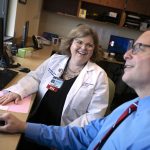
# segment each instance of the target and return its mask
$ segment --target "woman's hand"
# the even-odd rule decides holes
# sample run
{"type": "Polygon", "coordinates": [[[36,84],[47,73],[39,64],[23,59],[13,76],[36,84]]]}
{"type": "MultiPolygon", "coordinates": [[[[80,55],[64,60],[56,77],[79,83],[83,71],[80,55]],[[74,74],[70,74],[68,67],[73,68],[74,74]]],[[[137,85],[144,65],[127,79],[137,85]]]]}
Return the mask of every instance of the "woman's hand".
{"type": "Polygon", "coordinates": [[[25,130],[26,126],[26,122],[24,122],[20,120],[13,115],[9,113],[2,113],[4,114],[0,114],[0,121],[4,121],[5,124],[0,126],[0,132],[9,133],[23,133],[25,130]]]}
{"type": "Polygon", "coordinates": [[[0,97],[0,104],[3,105],[7,104],[12,101],[14,101],[15,105],[16,104],[21,100],[21,96],[18,94],[11,92],[9,92],[0,97]]]}

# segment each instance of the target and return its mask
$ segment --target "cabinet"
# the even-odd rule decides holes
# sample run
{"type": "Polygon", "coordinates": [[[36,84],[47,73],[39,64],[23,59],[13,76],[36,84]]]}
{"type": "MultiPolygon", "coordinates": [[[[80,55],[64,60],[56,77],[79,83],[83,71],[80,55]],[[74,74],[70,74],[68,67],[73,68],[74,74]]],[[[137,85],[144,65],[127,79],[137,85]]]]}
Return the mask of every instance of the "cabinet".
{"type": "Polygon", "coordinates": [[[66,14],[77,16],[77,15],[79,0],[60,0],[62,1],[58,0],[43,0],[43,9],[48,11],[55,12],[60,12],[66,14]]]}
{"type": "Polygon", "coordinates": [[[131,12],[138,13],[138,14],[150,16],[150,10],[149,5],[150,7],[150,1],[148,0],[140,0],[142,1],[138,0],[128,0],[127,5],[127,6],[126,10],[131,12]]]}
{"type": "Polygon", "coordinates": [[[128,11],[126,11],[126,18],[123,26],[130,28],[136,29],[142,31],[148,30],[147,29],[150,25],[150,17],[148,16],[143,15],[136,13],[128,11]]]}
{"type": "Polygon", "coordinates": [[[150,16],[150,11],[149,7],[150,5],[150,1],[148,0],[140,0],[142,1],[138,0],[81,0],[81,4],[83,2],[93,3],[94,4],[105,6],[114,8],[123,10],[126,6],[126,11],[128,11],[144,15],[150,16]]]}
{"type": "Polygon", "coordinates": [[[144,0],[140,1],[134,0],[128,1],[130,0],[80,0],[79,10],[80,9],[85,9],[87,12],[86,18],[101,21],[114,23],[118,25],[134,29],[143,31],[147,29],[150,25],[150,8],[149,10],[150,1],[148,0],[144,0]]]}
{"type": "Polygon", "coordinates": [[[141,24],[148,27],[150,26],[150,11],[149,7],[150,3],[150,0],[123,0],[60,0],[62,1],[56,0],[43,0],[43,9],[46,10],[53,12],[62,12],[60,13],[76,16],[80,17],[79,16],[80,9],[84,9],[86,13],[86,18],[89,19],[105,22],[108,22],[116,24],[122,26],[138,30],[141,30],[141,24]]]}
{"type": "Polygon", "coordinates": [[[82,2],[87,2],[100,5],[106,6],[119,9],[123,9],[125,5],[125,0],[82,0],[82,2]]]}
{"type": "Polygon", "coordinates": [[[86,18],[89,19],[97,20],[98,21],[109,22],[117,24],[119,24],[122,10],[120,9],[115,8],[102,5],[96,4],[98,3],[93,3],[93,1],[91,2],[87,2],[87,0],[85,1],[81,1],[80,7],[81,9],[85,9],[87,11],[86,18]]]}

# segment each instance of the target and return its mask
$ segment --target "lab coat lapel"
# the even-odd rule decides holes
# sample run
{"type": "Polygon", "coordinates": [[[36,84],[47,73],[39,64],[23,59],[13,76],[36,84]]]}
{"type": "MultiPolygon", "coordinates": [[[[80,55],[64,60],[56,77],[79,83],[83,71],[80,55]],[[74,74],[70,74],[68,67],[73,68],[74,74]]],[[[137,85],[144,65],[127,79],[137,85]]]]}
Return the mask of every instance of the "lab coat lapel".
{"type": "MultiPolygon", "coordinates": [[[[88,72],[92,70],[92,66],[91,68],[90,65],[92,63],[88,62],[85,67],[84,67],[79,75],[72,86],[66,98],[66,99],[63,110],[62,115],[69,104],[70,102],[73,98],[82,85],[84,81],[86,81],[89,77],[91,75],[88,75],[88,72]]],[[[76,99],[76,101],[80,100],[81,99],[76,99]]]]}
{"type": "Polygon", "coordinates": [[[66,57],[66,59],[64,59],[61,63],[57,64],[59,65],[55,68],[52,69],[54,70],[57,77],[60,77],[63,73],[66,66],[67,62],[69,58],[70,57],[66,57]]]}

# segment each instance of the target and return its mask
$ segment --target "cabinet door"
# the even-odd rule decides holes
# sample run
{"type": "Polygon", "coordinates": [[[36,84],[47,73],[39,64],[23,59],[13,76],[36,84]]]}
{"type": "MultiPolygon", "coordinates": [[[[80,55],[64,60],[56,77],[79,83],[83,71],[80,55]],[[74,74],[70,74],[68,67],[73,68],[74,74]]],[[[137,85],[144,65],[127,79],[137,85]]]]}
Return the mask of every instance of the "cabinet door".
{"type": "Polygon", "coordinates": [[[62,1],[58,0],[44,0],[43,3],[43,9],[53,12],[60,12],[65,14],[74,15],[76,16],[77,14],[79,0],[60,0],[62,1]]]}
{"type": "Polygon", "coordinates": [[[142,14],[150,16],[150,7],[149,9],[150,4],[150,0],[140,0],[142,1],[138,0],[130,0],[127,2],[127,6],[126,10],[129,11],[134,12],[140,14],[142,14]]]}
{"type": "Polygon", "coordinates": [[[99,4],[99,0],[82,0],[82,1],[91,3],[95,4],[99,4]]]}
{"type": "Polygon", "coordinates": [[[125,6],[125,0],[81,0],[84,1],[92,3],[106,6],[119,9],[123,9],[125,6]]]}

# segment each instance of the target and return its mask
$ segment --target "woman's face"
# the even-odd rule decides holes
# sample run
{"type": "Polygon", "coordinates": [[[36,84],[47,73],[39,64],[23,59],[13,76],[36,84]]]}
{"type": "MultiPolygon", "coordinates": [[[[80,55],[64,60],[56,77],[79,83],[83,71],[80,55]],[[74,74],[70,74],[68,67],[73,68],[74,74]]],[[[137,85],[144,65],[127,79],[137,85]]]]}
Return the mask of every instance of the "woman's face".
{"type": "Polygon", "coordinates": [[[88,60],[89,61],[91,57],[93,54],[94,49],[95,47],[93,39],[91,36],[87,36],[85,37],[79,38],[75,38],[72,43],[70,47],[71,55],[71,59],[77,63],[83,65],[81,64],[85,64],[88,60]]]}
{"type": "Polygon", "coordinates": [[[150,31],[143,34],[143,35],[139,37],[137,41],[135,42],[134,47],[135,48],[131,49],[125,53],[124,58],[126,61],[125,65],[124,74],[122,78],[127,84],[135,89],[139,88],[143,88],[147,86],[145,85],[150,85],[150,31]],[[137,44],[140,43],[142,44],[137,44]]]}

